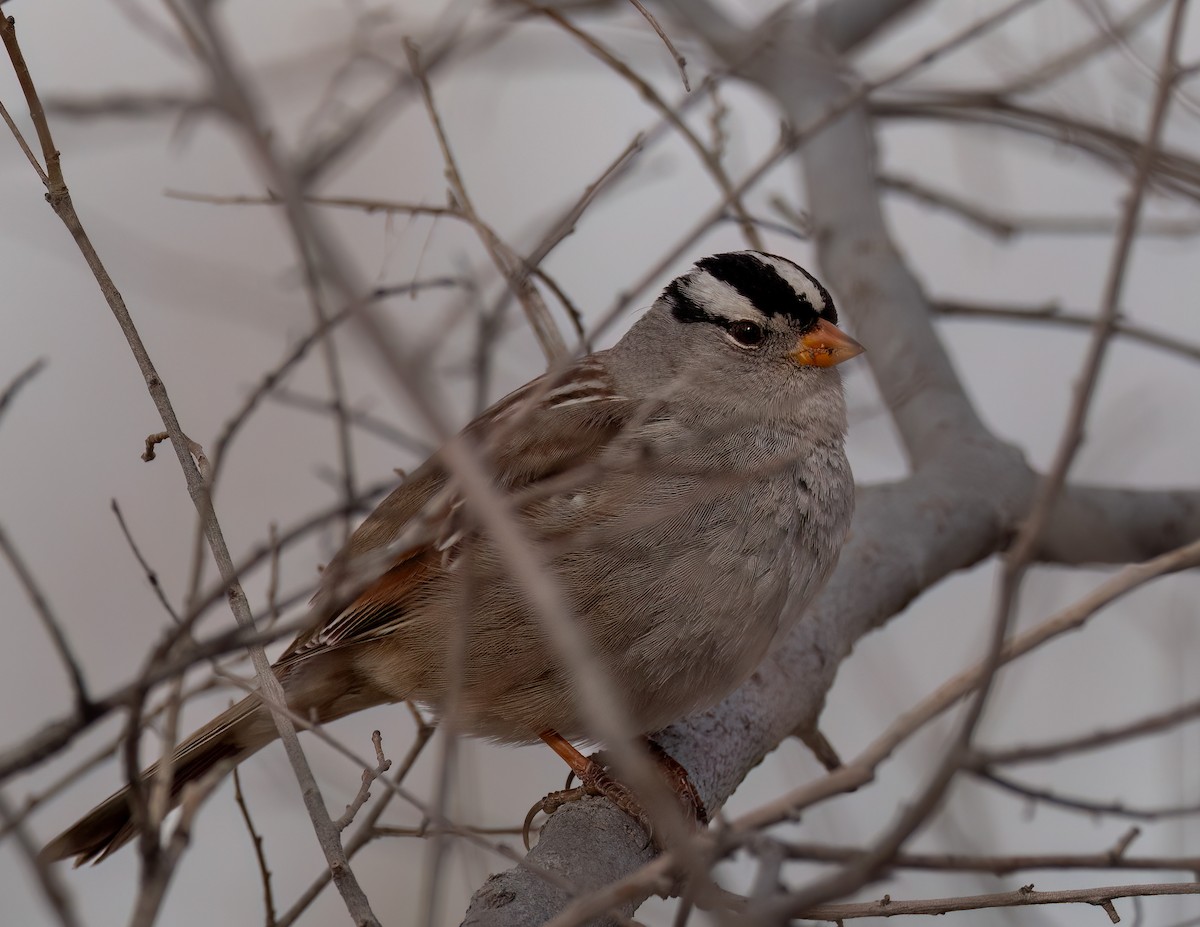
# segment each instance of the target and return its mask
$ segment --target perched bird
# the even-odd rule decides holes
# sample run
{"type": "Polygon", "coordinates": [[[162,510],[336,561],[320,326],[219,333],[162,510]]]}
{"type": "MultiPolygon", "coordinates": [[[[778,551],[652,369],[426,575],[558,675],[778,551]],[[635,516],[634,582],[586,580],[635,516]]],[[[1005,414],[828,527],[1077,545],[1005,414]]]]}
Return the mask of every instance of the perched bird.
{"type": "MultiPolygon", "coordinates": [[[[707,257],[674,281],[616,345],[534,380],[493,405],[464,429],[548,571],[639,734],[648,734],[719,701],[751,674],[788,615],[795,615],[816,596],[836,564],[853,508],[853,481],[843,448],[847,425],[839,364],[863,349],[839,329],[831,295],[811,274],[782,257],[745,250],[707,257]]],[[[376,705],[409,699],[438,711],[452,694],[458,731],[510,744],[545,740],[584,778],[596,772],[569,741],[589,738],[571,676],[524,591],[440,456],[435,454],[380,503],[325,570],[323,584],[338,582],[375,553],[387,552],[386,570],[330,619],[301,634],[273,665],[292,711],[321,723],[376,705]]],[[[197,731],[174,751],[172,798],[220,761],[240,762],[278,736],[269,710],[252,694],[197,731]]],[[[102,860],[135,836],[128,790],[123,788],[50,843],[43,852],[46,859],[102,860]]]]}

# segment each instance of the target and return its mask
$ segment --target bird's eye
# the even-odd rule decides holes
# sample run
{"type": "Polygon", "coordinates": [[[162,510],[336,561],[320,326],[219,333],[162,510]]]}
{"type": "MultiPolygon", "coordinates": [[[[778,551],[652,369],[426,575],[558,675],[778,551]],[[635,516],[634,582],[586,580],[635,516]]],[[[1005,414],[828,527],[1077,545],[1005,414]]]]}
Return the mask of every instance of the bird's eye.
{"type": "Polygon", "coordinates": [[[729,327],[729,332],[737,342],[745,346],[756,346],[763,341],[765,334],[761,326],[753,322],[744,320],[732,323],[729,327]]]}

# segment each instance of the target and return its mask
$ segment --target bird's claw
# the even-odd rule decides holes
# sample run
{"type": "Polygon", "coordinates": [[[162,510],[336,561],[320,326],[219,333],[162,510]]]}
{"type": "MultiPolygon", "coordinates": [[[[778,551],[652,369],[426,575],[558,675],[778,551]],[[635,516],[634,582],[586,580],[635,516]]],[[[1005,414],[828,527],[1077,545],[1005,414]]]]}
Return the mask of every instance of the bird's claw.
{"type": "MultiPolygon", "coordinates": [[[[580,785],[572,789],[571,784],[575,776],[574,771],[567,777],[566,788],[547,795],[530,809],[525,818],[522,835],[526,849],[530,849],[529,834],[531,823],[539,811],[550,815],[566,804],[591,796],[605,797],[639,825],[647,835],[646,847],[652,843],[658,845],[652,820],[629,788],[612,777],[607,770],[603,752],[597,752],[588,757],[588,765],[580,776],[580,785]]],[[[684,768],[653,741],[648,741],[652,757],[667,780],[672,790],[679,798],[686,816],[702,827],[708,825],[708,816],[702,800],[684,768]]]]}

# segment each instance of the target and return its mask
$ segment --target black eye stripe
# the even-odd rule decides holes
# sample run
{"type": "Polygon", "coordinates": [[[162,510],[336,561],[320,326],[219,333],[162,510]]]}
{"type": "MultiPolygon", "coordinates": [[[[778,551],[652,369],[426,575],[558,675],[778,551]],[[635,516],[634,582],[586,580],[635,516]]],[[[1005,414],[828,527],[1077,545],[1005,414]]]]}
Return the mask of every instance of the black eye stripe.
{"type": "Polygon", "coordinates": [[[709,314],[686,293],[682,284],[682,278],[676,278],[669,284],[664,292],[664,296],[670,300],[672,307],[672,313],[677,320],[684,323],[703,322],[714,322],[718,320],[709,314]]]}
{"type": "Polygon", "coordinates": [[[689,323],[705,322],[719,327],[732,334],[735,326],[754,323],[724,317],[709,313],[686,292],[680,277],[669,284],[664,293],[671,303],[673,316],[680,322],[689,323]]]}

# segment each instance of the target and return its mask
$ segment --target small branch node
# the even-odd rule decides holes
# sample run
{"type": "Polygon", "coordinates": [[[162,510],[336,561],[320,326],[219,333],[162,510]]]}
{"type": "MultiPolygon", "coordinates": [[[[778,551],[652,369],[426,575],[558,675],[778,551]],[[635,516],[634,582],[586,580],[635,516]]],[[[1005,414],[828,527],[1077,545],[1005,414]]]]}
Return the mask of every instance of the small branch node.
{"type": "Polygon", "coordinates": [[[363,769],[361,786],[351,803],[347,805],[345,813],[333,823],[339,832],[344,831],[353,821],[356,814],[370,798],[370,787],[375,780],[387,772],[392,767],[392,761],[384,756],[381,732],[377,730],[372,733],[372,742],[374,747],[377,764],[374,768],[368,767],[363,769]]]}
{"type": "Polygon", "coordinates": [[[155,449],[157,445],[165,441],[169,440],[170,436],[165,430],[148,435],[145,440],[145,449],[141,457],[144,462],[150,462],[156,459],[156,453],[155,449]]]}

